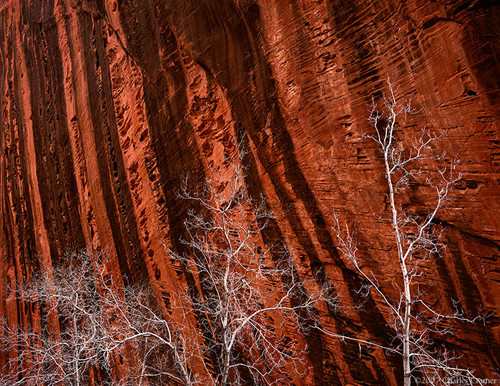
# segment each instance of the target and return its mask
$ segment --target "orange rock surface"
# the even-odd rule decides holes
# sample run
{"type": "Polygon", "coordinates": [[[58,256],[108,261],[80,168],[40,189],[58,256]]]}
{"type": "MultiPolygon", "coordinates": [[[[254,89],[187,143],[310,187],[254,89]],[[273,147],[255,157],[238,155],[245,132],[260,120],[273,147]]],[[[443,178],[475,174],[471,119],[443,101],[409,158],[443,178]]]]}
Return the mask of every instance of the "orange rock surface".
{"type": "MultiPolygon", "coordinates": [[[[149,279],[160,297],[186,281],[166,257],[163,242],[180,249],[187,204],[175,194],[185,175],[200,182],[209,168],[244,145],[248,149],[246,186],[253,197],[263,195],[278,218],[263,233],[264,241],[284,240],[296,253],[297,270],[321,283],[330,282],[348,307],[332,312],[325,320],[325,326],[336,332],[377,340],[386,340],[390,333],[383,308],[372,298],[362,309],[355,308],[359,279],[335,245],[332,224],[334,211],[356,226],[358,243],[366,265],[396,294],[397,265],[391,252],[390,227],[379,218],[387,213],[386,191],[380,155],[371,141],[363,136],[371,130],[367,119],[372,95],[381,96],[388,76],[395,77],[398,99],[410,100],[419,113],[406,119],[404,135],[413,139],[424,125],[440,136],[439,149],[460,158],[459,170],[464,176],[437,219],[447,245],[444,256],[425,266],[427,274],[438,282],[429,296],[451,305],[451,299],[459,300],[467,312],[489,315],[484,324],[466,327],[446,340],[463,351],[480,378],[495,378],[500,370],[500,270],[500,7],[496,1],[480,0],[124,0],[0,0],[0,228],[0,315],[11,323],[31,321],[31,310],[19,307],[10,290],[29,278],[32,272],[56,266],[67,249],[99,246],[116,260],[115,272],[132,281],[149,279]]],[[[293,380],[298,384],[396,384],[401,376],[398,359],[320,335],[303,336],[292,330],[289,335],[307,348],[304,377],[293,380]]],[[[412,190],[411,207],[424,212],[433,196],[422,187],[412,190]]]]}

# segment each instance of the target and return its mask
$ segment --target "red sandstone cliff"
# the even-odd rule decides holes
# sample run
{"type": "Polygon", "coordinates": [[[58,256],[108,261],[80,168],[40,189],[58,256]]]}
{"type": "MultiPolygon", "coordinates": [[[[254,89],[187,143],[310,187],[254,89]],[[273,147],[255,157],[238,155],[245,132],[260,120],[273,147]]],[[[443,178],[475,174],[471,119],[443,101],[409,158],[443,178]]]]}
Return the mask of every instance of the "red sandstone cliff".
{"type": "MultiPolygon", "coordinates": [[[[385,208],[385,185],[374,145],[361,136],[370,129],[366,120],[371,96],[384,90],[386,76],[397,76],[398,98],[409,99],[422,111],[406,121],[409,135],[425,125],[441,135],[441,148],[459,156],[463,179],[439,218],[448,247],[445,256],[427,269],[440,282],[437,299],[460,299],[467,311],[491,314],[484,326],[476,326],[449,339],[467,355],[481,377],[493,377],[499,371],[500,243],[500,6],[494,0],[445,0],[437,2],[406,0],[0,0],[0,203],[0,315],[12,322],[31,319],[30,311],[17,306],[9,289],[21,284],[34,271],[57,265],[65,249],[93,244],[105,248],[116,260],[115,272],[137,281],[148,277],[160,295],[176,288],[181,278],[165,257],[162,240],[177,248],[187,205],[174,194],[185,173],[201,181],[208,167],[239,150],[233,144],[242,142],[250,149],[247,188],[255,198],[262,192],[280,220],[263,235],[265,240],[285,239],[297,252],[297,267],[303,274],[332,282],[337,292],[354,303],[356,278],[336,249],[330,226],[334,209],[357,224],[359,244],[373,270],[391,286],[396,271],[388,253],[390,235],[377,220],[385,208]]],[[[305,338],[291,331],[292,338],[309,345],[306,375],[298,384],[379,384],[396,382],[398,363],[328,337],[305,338]]],[[[350,309],[331,316],[328,327],[340,333],[352,332],[381,340],[387,335],[387,325],[376,303],[360,311],[350,309]]],[[[426,191],[415,189],[414,207],[426,208],[426,191]]]]}

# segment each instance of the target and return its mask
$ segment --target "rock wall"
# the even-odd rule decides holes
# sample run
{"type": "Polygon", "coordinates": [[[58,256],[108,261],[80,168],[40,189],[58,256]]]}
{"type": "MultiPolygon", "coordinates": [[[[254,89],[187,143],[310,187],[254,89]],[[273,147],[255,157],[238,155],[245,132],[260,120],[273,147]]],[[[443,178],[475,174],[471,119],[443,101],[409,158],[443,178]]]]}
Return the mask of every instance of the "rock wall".
{"type": "MultiPolygon", "coordinates": [[[[412,139],[424,125],[440,136],[439,148],[459,157],[462,179],[437,220],[449,248],[425,270],[439,282],[430,296],[451,306],[451,299],[459,299],[467,312],[491,315],[483,325],[469,326],[447,340],[462,350],[481,377],[493,377],[499,372],[500,237],[500,6],[494,0],[445,0],[437,2],[405,0],[1,0],[0,5],[0,227],[0,315],[12,323],[30,321],[30,312],[15,302],[11,291],[34,273],[58,265],[66,250],[91,245],[102,247],[114,260],[114,272],[131,281],[149,279],[161,298],[185,280],[166,257],[163,242],[179,250],[187,204],[175,194],[185,174],[200,182],[209,168],[246,147],[247,189],[256,198],[262,193],[278,219],[262,235],[268,243],[283,240],[296,251],[296,268],[319,283],[330,282],[345,304],[356,305],[360,280],[336,248],[332,228],[334,211],[356,226],[358,243],[366,265],[393,291],[397,272],[390,240],[390,228],[379,218],[387,212],[386,192],[380,155],[365,134],[370,133],[368,103],[387,89],[386,77],[394,77],[399,100],[411,99],[420,112],[404,121],[404,135],[412,139]]],[[[325,336],[305,336],[290,330],[290,336],[306,346],[305,377],[295,379],[296,384],[395,384],[400,376],[397,359],[325,336]]],[[[347,307],[325,316],[325,326],[334,331],[376,340],[388,339],[390,332],[382,306],[371,299],[363,309],[347,307]]],[[[415,187],[410,198],[414,209],[424,211],[434,197],[426,187],[415,187]]]]}

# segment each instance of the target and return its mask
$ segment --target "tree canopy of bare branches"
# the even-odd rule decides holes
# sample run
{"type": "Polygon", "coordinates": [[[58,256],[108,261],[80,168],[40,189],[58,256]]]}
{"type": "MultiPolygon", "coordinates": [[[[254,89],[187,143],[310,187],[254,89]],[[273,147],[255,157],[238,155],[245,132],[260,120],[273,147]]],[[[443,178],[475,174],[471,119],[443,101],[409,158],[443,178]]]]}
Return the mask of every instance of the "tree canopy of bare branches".
{"type": "Polygon", "coordinates": [[[218,367],[212,380],[216,384],[244,384],[252,380],[257,384],[276,384],[289,382],[286,371],[305,360],[291,350],[281,346],[283,326],[286,322],[299,328],[299,309],[306,310],[319,300],[321,296],[309,296],[308,300],[298,305],[292,305],[290,298],[303,288],[299,282],[292,281],[285,287],[281,281],[282,274],[292,278],[296,277],[291,272],[293,265],[291,253],[279,245],[282,258],[277,264],[268,257],[270,250],[263,245],[260,233],[272,215],[262,202],[255,202],[249,197],[244,184],[243,173],[237,163],[227,160],[225,169],[213,170],[213,179],[207,180],[199,191],[195,192],[186,185],[180,194],[184,199],[197,203],[200,210],[190,212],[185,220],[187,237],[184,241],[190,253],[181,255],[170,253],[197,274],[200,297],[193,300],[187,312],[205,315],[205,324],[201,327],[211,331],[212,335],[205,343],[216,355],[219,360],[218,367]]]}
{"type": "Polygon", "coordinates": [[[180,353],[182,343],[172,330],[174,322],[166,320],[156,303],[151,289],[145,285],[124,286],[112,278],[106,267],[107,258],[101,254],[90,249],[67,254],[63,265],[49,272],[35,276],[16,292],[17,301],[29,305],[40,318],[38,323],[34,319],[30,325],[5,325],[6,333],[4,348],[7,352],[13,351],[17,354],[9,360],[0,384],[11,385],[44,384],[73,385],[101,384],[120,385],[163,384],[174,381],[180,384],[189,384],[190,375],[180,353]]]}
{"type": "Polygon", "coordinates": [[[211,384],[215,385],[262,384],[288,384],[290,380],[289,370],[298,371],[305,358],[286,343],[294,339],[284,334],[291,329],[282,327],[286,324],[300,334],[300,315],[309,312],[322,297],[309,295],[301,302],[292,304],[291,297],[304,293],[303,283],[293,269],[292,254],[281,245],[266,247],[260,233],[272,215],[261,201],[255,202],[249,197],[244,184],[244,172],[238,163],[226,159],[223,167],[211,171],[214,179],[206,180],[198,191],[186,184],[179,194],[192,208],[185,219],[185,252],[179,253],[166,247],[166,258],[181,264],[195,276],[194,288],[172,293],[172,306],[178,319],[169,316],[157,301],[149,283],[124,285],[122,279],[113,275],[112,262],[105,255],[91,248],[66,255],[61,266],[34,277],[16,292],[17,300],[36,310],[41,320],[33,319],[32,324],[4,325],[7,332],[6,351],[15,352],[4,371],[7,375],[2,381],[10,385],[47,384],[81,385],[86,384],[211,384]],[[281,257],[278,261],[269,258],[270,248],[275,248],[281,257]],[[286,286],[282,282],[283,275],[288,278],[286,286]]]}
{"type": "Polygon", "coordinates": [[[391,228],[393,248],[389,249],[390,258],[398,269],[395,284],[399,291],[398,298],[391,297],[391,293],[363,263],[363,258],[359,256],[356,241],[347,225],[341,225],[339,219],[335,216],[335,228],[339,249],[346,256],[365,283],[366,296],[374,295],[389,310],[391,326],[395,332],[393,344],[388,343],[377,344],[360,340],[361,343],[384,349],[387,355],[401,355],[405,386],[415,383],[417,378],[429,384],[445,384],[447,379],[458,379],[471,384],[477,380],[471,370],[459,367],[460,358],[436,342],[436,337],[441,338],[453,332],[454,323],[473,323],[479,321],[479,317],[468,318],[456,302],[455,309],[446,311],[443,307],[437,308],[426,300],[425,293],[431,281],[423,275],[422,264],[425,260],[437,258],[445,247],[438,231],[433,226],[438,212],[449,199],[453,186],[461,177],[456,170],[456,160],[447,161],[443,154],[437,155],[433,146],[439,138],[425,128],[413,147],[404,142],[398,132],[401,128],[399,121],[408,114],[415,112],[410,105],[398,103],[393,83],[387,80],[389,93],[383,97],[381,110],[374,101],[369,120],[373,133],[367,136],[376,143],[383,157],[383,171],[386,183],[389,211],[387,222],[391,228]],[[411,212],[404,207],[404,194],[410,184],[422,183],[433,191],[434,204],[429,205],[425,215],[411,212]],[[422,167],[426,161],[443,165],[432,173],[422,167]]]}

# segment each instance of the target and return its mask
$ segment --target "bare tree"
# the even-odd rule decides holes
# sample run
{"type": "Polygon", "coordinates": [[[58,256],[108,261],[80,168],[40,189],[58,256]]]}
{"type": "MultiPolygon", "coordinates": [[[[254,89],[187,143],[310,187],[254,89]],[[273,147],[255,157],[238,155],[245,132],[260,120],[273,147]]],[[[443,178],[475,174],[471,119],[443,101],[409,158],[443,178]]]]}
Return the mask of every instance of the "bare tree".
{"type": "Polygon", "coordinates": [[[304,360],[295,353],[282,348],[280,343],[282,327],[286,322],[299,328],[297,317],[300,309],[305,310],[312,307],[321,298],[319,294],[311,295],[299,305],[292,305],[291,298],[304,291],[303,284],[293,272],[293,264],[291,254],[281,247],[281,257],[278,262],[269,258],[270,249],[264,246],[260,233],[272,215],[262,202],[253,202],[247,192],[243,180],[244,172],[236,163],[226,160],[225,165],[213,172],[213,178],[206,181],[199,192],[195,192],[186,185],[180,194],[183,198],[196,204],[199,211],[190,211],[185,221],[187,237],[184,241],[190,252],[182,255],[170,251],[171,255],[193,272],[197,273],[199,297],[192,297],[191,306],[185,309],[187,313],[203,314],[205,322],[201,327],[211,331],[210,337],[205,339],[205,346],[214,351],[218,361],[217,368],[211,382],[222,385],[247,383],[250,377],[257,384],[269,384],[288,383],[286,371],[304,360]],[[291,279],[286,288],[281,279],[284,274],[291,279]]]}
{"type": "Polygon", "coordinates": [[[446,311],[444,307],[438,309],[426,301],[425,294],[430,284],[422,269],[422,262],[428,259],[438,257],[444,246],[439,233],[433,225],[437,214],[449,197],[453,184],[461,178],[456,171],[456,162],[452,160],[433,175],[423,170],[423,162],[443,162],[445,157],[436,155],[432,145],[438,139],[428,130],[424,130],[415,146],[407,146],[397,134],[399,128],[397,119],[414,112],[409,104],[401,105],[397,102],[392,82],[388,80],[389,94],[383,97],[383,112],[378,111],[377,103],[373,103],[369,120],[375,133],[369,136],[378,146],[382,154],[390,215],[388,219],[391,228],[395,250],[394,256],[391,256],[399,270],[395,284],[399,291],[399,296],[394,300],[389,289],[383,285],[369,269],[364,268],[356,246],[356,242],[347,225],[341,226],[335,215],[335,228],[339,248],[343,254],[347,256],[365,283],[365,296],[373,294],[387,307],[391,316],[391,325],[396,333],[395,339],[396,345],[386,344],[378,344],[355,338],[339,336],[328,331],[323,332],[344,339],[351,339],[366,345],[382,348],[389,354],[401,355],[403,364],[404,384],[408,386],[417,379],[417,375],[430,384],[446,383],[446,378],[458,377],[471,383],[476,380],[472,371],[455,366],[459,358],[442,347],[438,347],[434,338],[441,337],[452,332],[452,325],[456,322],[477,322],[480,318],[469,319],[459,307],[458,302],[454,303],[454,309],[446,311]],[[423,216],[404,209],[405,199],[404,193],[412,181],[423,181],[434,193],[435,202],[423,216]]]}
{"type": "Polygon", "coordinates": [[[175,323],[165,319],[155,300],[154,295],[148,286],[124,286],[114,281],[106,266],[107,259],[101,254],[90,249],[68,254],[64,260],[64,265],[51,272],[35,277],[16,293],[18,301],[31,307],[41,318],[40,322],[27,325],[6,326],[5,351],[17,351],[17,356],[9,360],[0,383],[9,385],[48,384],[80,385],[95,382],[99,384],[162,384],[174,382],[190,385],[192,377],[186,361],[187,356],[179,353],[182,348],[182,340],[174,332],[175,323]],[[128,376],[124,377],[117,369],[124,359],[128,357],[126,365],[128,376]],[[49,320],[56,321],[56,327],[49,328],[49,320]]]}
{"type": "MultiPolygon", "coordinates": [[[[70,384],[79,385],[83,383],[90,367],[100,362],[101,370],[110,371],[106,361],[99,358],[100,350],[104,343],[103,326],[104,322],[98,301],[98,294],[92,276],[92,269],[89,260],[78,263],[78,271],[66,268],[55,270],[52,275],[36,275],[15,293],[20,305],[26,305],[34,311],[31,315],[40,315],[40,324],[33,320],[31,325],[21,325],[7,327],[7,341],[5,346],[6,350],[17,350],[18,357],[9,362],[9,375],[4,381],[9,384],[51,383],[70,384]],[[49,321],[57,321],[58,331],[49,330],[49,321]]],[[[68,262],[70,266],[75,262],[68,262]]]]}

